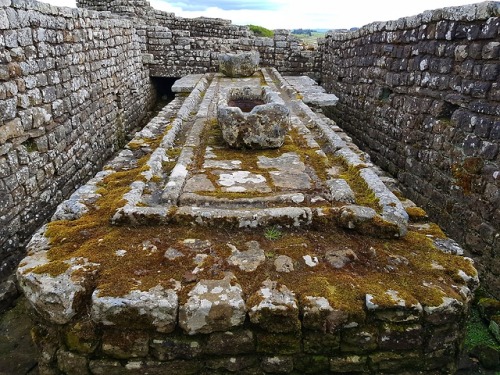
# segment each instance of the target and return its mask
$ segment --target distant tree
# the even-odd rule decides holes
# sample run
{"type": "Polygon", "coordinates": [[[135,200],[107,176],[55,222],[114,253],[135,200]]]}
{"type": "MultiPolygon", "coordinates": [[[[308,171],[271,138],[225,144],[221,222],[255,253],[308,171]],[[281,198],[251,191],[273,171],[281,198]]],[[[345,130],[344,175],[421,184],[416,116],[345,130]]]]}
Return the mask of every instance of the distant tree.
{"type": "Polygon", "coordinates": [[[296,29],[292,30],[292,34],[306,35],[311,36],[312,34],[313,33],[317,31],[315,30],[309,29],[305,29],[299,28],[301,29],[296,29]]]}
{"type": "Polygon", "coordinates": [[[268,29],[261,26],[251,25],[247,25],[252,32],[253,32],[255,36],[262,37],[267,37],[271,38],[274,36],[274,32],[273,31],[268,29]]]}

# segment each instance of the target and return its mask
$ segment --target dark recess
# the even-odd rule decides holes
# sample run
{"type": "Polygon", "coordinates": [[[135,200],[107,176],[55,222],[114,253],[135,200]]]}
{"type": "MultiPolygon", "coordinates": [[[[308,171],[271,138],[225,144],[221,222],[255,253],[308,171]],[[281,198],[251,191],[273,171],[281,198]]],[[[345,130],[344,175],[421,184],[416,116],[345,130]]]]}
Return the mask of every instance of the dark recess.
{"type": "Polygon", "coordinates": [[[156,90],[157,96],[159,100],[167,100],[172,99],[176,96],[172,91],[172,86],[176,80],[177,80],[181,77],[152,77],[151,79],[156,90]]]}

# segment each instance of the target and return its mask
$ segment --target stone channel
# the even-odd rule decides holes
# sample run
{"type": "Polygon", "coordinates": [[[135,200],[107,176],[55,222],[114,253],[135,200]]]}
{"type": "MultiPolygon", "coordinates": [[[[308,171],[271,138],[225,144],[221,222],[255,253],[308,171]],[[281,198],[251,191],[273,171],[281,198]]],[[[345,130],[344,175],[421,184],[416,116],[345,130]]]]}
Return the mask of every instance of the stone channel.
{"type": "Polygon", "coordinates": [[[462,256],[462,249],[427,218],[426,213],[401,195],[393,180],[386,178],[332,121],[323,116],[319,106],[335,104],[336,99],[305,78],[281,76],[274,68],[262,68],[248,78],[231,78],[215,73],[186,76],[174,84],[175,97],[106,167],[59,206],[50,223],[37,232],[28,246],[28,254],[18,269],[18,281],[36,313],[35,341],[41,350],[39,364],[41,373],[93,374],[342,373],[449,373],[455,371],[467,311],[479,278],[471,260],[462,256]],[[270,90],[290,111],[290,125],[282,147],[262,150],[231,148],[225,143],[217,119],[218,103],[232,90],[246,88],[270,90]]]}

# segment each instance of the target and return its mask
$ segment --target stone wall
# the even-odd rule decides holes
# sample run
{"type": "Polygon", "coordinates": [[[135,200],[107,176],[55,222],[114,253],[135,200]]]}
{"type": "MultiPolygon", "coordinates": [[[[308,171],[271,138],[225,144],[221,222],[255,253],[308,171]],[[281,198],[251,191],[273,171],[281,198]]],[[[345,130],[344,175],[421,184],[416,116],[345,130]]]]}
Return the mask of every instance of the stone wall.
{"type": "MultiPolygon", "coordinates": [[[[153,58],[150,65],[151,75],[162,77],[180,77],[188,74],[214,72],[218,70],[218,56],[220,52],[230,52],[254,50],[259,50],[261,65],[275,67],[284,75],[301,75],[305,74],[314,77],[318,77],[319,73],[317,56],[319,52],[306,50],[304,45],[287,30],[275,30],[275,38],[256,37],[245,27],[224,24],[208,23],[202,18],[188,22],[193,26],[192,30],[202,29],[211,30],[213,35],[203,35],[203,33],[182,28],[175,28],[164,26],[147,26],[146,31],[146,37],[144,41],[147,46],[147,51],[153,58]]],[[[177,21],[171,24],[177,25],[177,21]]]]}
{"type": "Polygon", "coordinates": [[[375,23],[351,33],[329,33],[322,47],[322,81],[325,88],[339,97],[339,103],[330,115],[362,148],[370,153],[376,163],[395,175],[404,186],[406,195],[424,207],[451,237],[462,243],[475,258],[482,273],[484,286],[500,298],[500,167],[499,163],[500,111],[499,55],[500,51],[500,2],[488,2],[468,6],[429,11],[417,16],[384,23],[375,23]]]}
{"type": "Polygon", "coordinates": [[[144,29],[144,33],[139,33],[148,52],[155,59],[150,62],[151,76],[164,77],[180,77],[188,74],[213,72],[218,70],[218,53],[253,49],[258,50],[261,56],[261,66],[275,66],[282,74],[293,75],[299,75],[306,74],[313,77],[319,77],[318,52],[307,50],[299,39],[290,34],[290,30],[276,30],[274,38],[255,37],[251,31],[245,26],[233,25],[229,20],[202,17],[193,19],[178,17],[173,13],[156,10],[150,6],[149,1],[135,0],[115,0],[111,1],[93,0],[77,0],[78,7],[102,11],[108,11],[128,17],[133,17],[140,28],[144,29]]]}
{"type": "Polygon", "coordinates": [[[40,225],[44,223],[58,204],[104,165],[103,164],[124,142],[125,134],[145,117],[155,99],[155,95],[147,67],[142,64],[141,48],[133,23],[125,19],[114,18],[110,15],[81,9],[59,8],[33,1],[13,0],[1,0],[0,5],[0,261],[0,280],[10,273],[24,254],[23,244],[40,225]]]}

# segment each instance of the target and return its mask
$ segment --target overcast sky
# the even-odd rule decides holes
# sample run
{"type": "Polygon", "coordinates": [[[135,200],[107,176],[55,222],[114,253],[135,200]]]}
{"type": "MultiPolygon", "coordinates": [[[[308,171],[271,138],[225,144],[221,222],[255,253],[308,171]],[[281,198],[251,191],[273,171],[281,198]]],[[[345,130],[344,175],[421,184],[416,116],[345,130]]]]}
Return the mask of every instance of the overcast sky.
{"type": "MultiPolygon", "coordinates": [[[[251,24],[263,26],[270,29],[284,28],[288,29],[301,28],[313,28],[330,29],[359,27],[374,21],[381,21],[394,20],[401,17],[414,15],[426,10],[481,2],[473,0],[351,0],[193,0],[150,0],[151,5],[157,9],[173,12],[178,16],[191,18],[200,16],[230,19],[234,24],[241,25],[251,24]]],[[[50,4],[75,7],[75,0],[44,0],[50,4]]]]}

